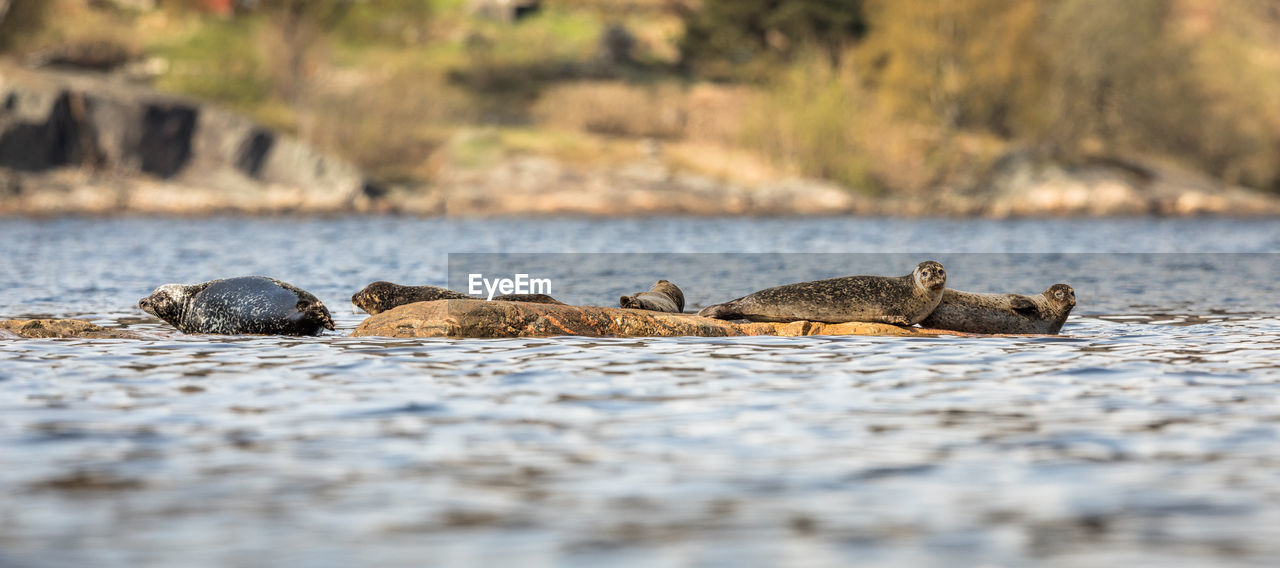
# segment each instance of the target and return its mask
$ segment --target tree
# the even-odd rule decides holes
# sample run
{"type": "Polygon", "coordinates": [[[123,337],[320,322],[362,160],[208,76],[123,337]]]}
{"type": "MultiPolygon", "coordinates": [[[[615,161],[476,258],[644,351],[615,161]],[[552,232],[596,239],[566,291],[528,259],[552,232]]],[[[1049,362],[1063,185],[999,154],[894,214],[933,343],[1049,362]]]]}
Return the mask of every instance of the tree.
{"type": "Polygon", "coordinates": [[[704,0],[700,8],[684,10],[685,34],[681,42],[682,59],[686,66],[697,67],[712,74],[734,75],[733,67],[766,65],[791,59],[802,50],[815,48],[823,50],[835,64],[848,45],[862,37],[867,31],[860,0],[704,0]]]}
{"type": "Polygon", "coordinates": [[[8,50],[17,46],[24,40],[40,30],[43,26],[49,10],[50,0],[0,0],[0,51],[8,50]]]}

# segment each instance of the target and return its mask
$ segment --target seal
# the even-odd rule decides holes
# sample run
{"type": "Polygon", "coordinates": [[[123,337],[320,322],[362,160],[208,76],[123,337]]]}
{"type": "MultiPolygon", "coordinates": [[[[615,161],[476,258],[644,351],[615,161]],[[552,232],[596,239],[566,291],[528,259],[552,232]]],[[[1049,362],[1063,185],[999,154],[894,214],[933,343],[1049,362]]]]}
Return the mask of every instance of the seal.
{"type": "Polygon", "coordinates": [[[472,297],[449,289],[435,286],[406,286],[384,281],[378,281],[370,284],[352,296],[351,302],[369,314],[374,315],[398,306],[412,303],[445,299],[473,299],[472,297]]]}
{"type": "Polygon", "coordinates": [[[639,309],[663,312],[678,313],[683,312],[684,304],[684,296],[679,287],[664,279],[656,282],[649,291],[639,292],[629,296],[620,296],[619,303],[621,308],[639,309]]]}
{"type": "Polygon", "coordinates": [[[1075,291],[1070,285],[1058,283],[1053,285],[1038,295],[972,293],[949,289],[945,290],[940,303],[929,316],[920,322],[922,327],[983,334],[1033,334],[1054,335],[1058,333],[1076,304],[1075,291]]]}
{"type": "Polygon", "coordinates": [[[564,303],[546,294],[506,294],[492,297],[492,301],[525,302],[530,303],[547,304],[564,305],[564,303]]]}
{"type": "MultiPolygon", "coordinates": [[[[421,286],[407,286],[384,281],[378,281],[370,284],[352,296],[351,301],[359,308],[372,315],[403,305],[420,302],[450,299],[478,299],[472,296],[441,287],[425,285],[421,286]]],[[[524,302],[563,305],[563,303],[546,294],[508,294],[495,296],[492,301],[524,302]]]]}
{"type": "Polygon", "coordinates": [[[825,323],[859,322],[886,323],[907,326],[923,320],[939,304],[945,287],[946,275],[944,267],[936,261],[920,262],[911,274],[898,277],[872,276],[849,276],[790,284],[765,289],[731,301],[706,307],[697,315],[721,319],[742,319],[767,322],[811,321],[825,323]]]}
{"type": "Polygon", "coordinates": [[[139,301],[138,306],[149,314],[161,319],[185,333],[220,334],[319,335],[324,329],[333,330],[334,325],[328,309],[313,295],[288,283],[262,276],[248,276],[215,280],[195,285],[169,284],[158,287],[153,293],[139,301]]]}

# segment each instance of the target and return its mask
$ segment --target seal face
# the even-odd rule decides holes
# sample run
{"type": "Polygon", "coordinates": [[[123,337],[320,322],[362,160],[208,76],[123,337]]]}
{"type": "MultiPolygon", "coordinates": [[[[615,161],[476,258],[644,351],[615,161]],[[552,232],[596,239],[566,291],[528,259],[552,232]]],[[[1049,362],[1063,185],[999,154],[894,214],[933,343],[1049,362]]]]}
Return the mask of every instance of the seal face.
{"type": "Polygon", "coordinates": [[[985,334],[1037,334],[1052,335],[1058,333],[1076,304],[1074,288],[1065,284],[1055,284],[1040,294],[1035,295],[970,293],[951,289],[945,290],[941,301],[935,310],[921,322],[921,327],[985,334]]]}
{"type": "Polygon", "coordinates": [[[194,285],[168,284],[159,287],[150,295],[140,300],[138,304],[141,309],[186,333],[219,334],[318,335],[323,329],[334,330],[334,325],[327,309],[314,295],[287,283],[260,275],[216,280],[194,285]]]}
{"type": "Polygon", "coordinates": [[[369,314],[374,315],[398,306],[412,303],[445,299],[473,299],[469,296],[446,288],[431,286],[406,286],[384,281],[378,281],[370,284],[352,296],[351,302],[369,314]]]}
{"type": "Polygon", "coordinates": [[[683,313],[684,303],[684,296],[679,287],[664,279],[657,281],[649,291],[636,293],[629,296],[621,296],[619,302],[620,308],[639,309],[675,313],[683,313]]]}
{"type": "Polygon", "coordinates": [[[911,325],[923,320],[938,304],[945,288],[946,272],[943,266],[935,261],[920,262],[911,274],[898,277],[870,276],[850,276],[790,284],[765,289],[725,303],[709,306],[700,311],[698,315],[722,319],[747,319],[752,321],[785,322],[802,320],[826,323],[865,322],[911,325]]]}

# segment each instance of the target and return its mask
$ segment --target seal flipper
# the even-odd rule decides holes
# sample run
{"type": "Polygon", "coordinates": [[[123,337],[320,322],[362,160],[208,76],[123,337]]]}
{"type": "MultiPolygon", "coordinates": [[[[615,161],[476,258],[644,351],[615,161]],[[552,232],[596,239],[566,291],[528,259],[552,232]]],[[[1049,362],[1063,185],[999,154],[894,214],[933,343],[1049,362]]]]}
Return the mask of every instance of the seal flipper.
{"type": "Polygon", "coordinates": [[[1014,295],[1010,300],[1010,308],[1015,312],[1028,317],[1039,317],[1039,310],[1035,303],[1030,299],[1021,295],[1014,295]]]}
{"type": "MultiPolygon", "coordinates": [[[[334,330],[335,326],[331,316],[326,307],[320,301],[299,300],[296,307],[299,312],[289,319],[297,324],[308,319],[317,323],[325,329],[334,330]]],[[[314,332],[318,335],[319,329],[314,332]]]]}
{"type": "Polygon", "coordinates": [[[909,319],[901,315],[885,315],[883,316],[875,317],[876,322],[907,327],[914,325],[909,319]]]}
{"type": "Polygon", "coordinates": [[[633,309],[637,309],[639,308],[631,296],[621,296],[619,300],[619,304],[621,308],[633,309]]]}

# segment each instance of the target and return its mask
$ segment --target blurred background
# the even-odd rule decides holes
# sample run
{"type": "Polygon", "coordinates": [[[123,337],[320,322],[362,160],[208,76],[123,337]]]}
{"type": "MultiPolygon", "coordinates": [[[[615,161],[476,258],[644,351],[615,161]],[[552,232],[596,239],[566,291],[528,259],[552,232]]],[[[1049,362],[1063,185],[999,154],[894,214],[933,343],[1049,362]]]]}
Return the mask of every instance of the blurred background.
{"type": "MultiPolygon", "coordinates": [[[[1280,4],[1270,0],[756,0],[0,0],[0,93],[11,92],[0,120],[1,175],[0,211],[54,213],[74,207],[194,212],[205,210],[384,211],[430,214],[573,213],[1067,215],[1247,213],[1276,214],[1280,183],[1280,4]],[[44,73],[92,75],[105,82],[153,89],[246,116],[271,135],[244,136],[224,158],[200,159],[202,117],[168,122],[168,130],[187,131],[191,153],[146,168],[147,159],[111,158],[124,143],[84,142],[85,135],[106,139],[120,119],[46,136],[60,158],[33,165],[13,157],[32,145],[23,126],[21,89],[44,73]],[[274,137],[296,141],[360,179],[335,181],[331,199],[307,198],[319,181],[286,173],[311,166],[297,156],[264,175],[261,164],[274,137]],[[106,187],[107,197],[34,198],[40,188],[55,186],[67,196],[87,187],[106,187]],[[162,196],[209,185],[202,198],[175,202],[162,196]],[[235,175],[209,175],[219,160],[235,175]],[[241,188],[255,178],[266,187],[241,188]]],[[[104,87],[82,82],[68,90],[85,93],[91,116],[104,87]]],[[[63,123],[89,123],[72,97],[63,123]]],[[[163,140],[145,131],[116,138],[163,140]]],[[[150,97],[129,89],[112,98],[150,97]]]]}

